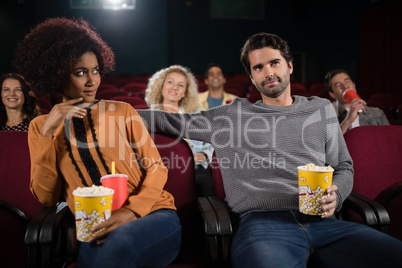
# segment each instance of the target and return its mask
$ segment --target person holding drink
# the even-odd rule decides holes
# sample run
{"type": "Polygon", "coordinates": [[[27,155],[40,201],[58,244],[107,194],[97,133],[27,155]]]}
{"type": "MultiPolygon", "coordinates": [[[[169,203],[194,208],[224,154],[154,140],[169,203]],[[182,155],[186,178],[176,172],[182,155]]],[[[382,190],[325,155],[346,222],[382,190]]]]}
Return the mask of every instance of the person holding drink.
{"type": "Polygon", "coordinates": [[[353,184],[353,165],[344,140],[334,109],[328,100],[316,97],[291,96],[290,76],[293,71],[293,58],[287,42],[274,34],[266,33],[258,33],[248,38],[241,51],[241,61],[247,73],[262,96],[262,100],[252,104],[245,99],[234,99],[232,103],[192,114],[178,114],[159,111],[139,110],[150,131],[163,132],[174,136],[200,140],[211,143],[214,147],[222,176],[227,205],[239,220],[234,223],[234,235],[231,246],[231,267],[306,267],[311,261],[318,267],[396,267],[402,263],[402,242],[388,235],[361,224],[339,220],[332,217],[336,211],[340,210],[343,202],[351,192],[353,184]],[[320,204],[322,212],[319,216],[303,214],[299,210],[299,184],[298,167],[311,163],[319,167],[331,166],[334,172],[323,178],[329,182],[332,174],[332,185],[326,188],[320,204]]]}
{"type": "Polygon", "coordinates": [[[329,95],[335,100],[333,104],[341,126],[342,134],[354,127],[368,125],[389,125],[388,119],[381,109],[374,107],[368,107],[366,102],[357,95],[356,86],[347,71],[340,69],[336,69],[327,73],[325,77],[325,83],[329,91],[329,95]]]}
{"type": "Polygon", "coordinates": [[[101,178],[112,173],[111,163],[115,161],[115,174],[127,174],[127,200],[123,206],[111,212],[110,218],[89,230],[96,234],[91,237],[90,242],[79,242],[78,267],[165,267],[175,259],[179,251],[181,240],[181,225],[177,215],[173,196],[163,189],[167,179],[167,170],[162,161],[157,149],[137,112],[127,103],[95,99],[102,75],[114,69],[115,60],[113,51],[89,23],[82,19],[51,18],[35,26],[30,32],[18,45],[14,65],[23,76],[40,92],[46,94],[62,94],[63,102],[54,106],[49,114],[37,117],[31,122],[28,134],[28,139],[31,158],[31,180],[30,187],[34,196],[46,206],[53,206],[64,199],[73,213],[75,205],[73,191],[79,188],[89,188],[94,185],[101,187],[101,178]]]}

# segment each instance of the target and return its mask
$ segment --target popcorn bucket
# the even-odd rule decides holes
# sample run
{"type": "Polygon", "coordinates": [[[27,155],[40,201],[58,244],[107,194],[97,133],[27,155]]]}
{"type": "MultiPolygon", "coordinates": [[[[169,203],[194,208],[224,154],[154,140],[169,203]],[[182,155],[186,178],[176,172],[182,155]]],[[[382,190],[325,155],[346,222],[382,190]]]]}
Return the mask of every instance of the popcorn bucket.
{"type": "Polygon", "coordinates": [[[95,234],[102,231],[101,229],[93,234],[90,230],[91,228],[105,221],[110,218],[112,209],[112,202],[114,190],[100,186],[98,188],[102,187],[103,193],[99,192],[95,193],[90,193],[89,189],[94,188],[92,187],[79,188],[73,191],[74,199],[75,217],[76,223],[77,241],[87,242],[95,234]]]}
{"type": "Polygon", "coordinates": [[[326,193],[327,188],[332,185],[332,181],[333,171],[325,170],[306,170],[304,166],[298,167],[299,193],[299,212],[309,215],[325,215],[325,213],[322,209],[321,199],[326,193]]]}

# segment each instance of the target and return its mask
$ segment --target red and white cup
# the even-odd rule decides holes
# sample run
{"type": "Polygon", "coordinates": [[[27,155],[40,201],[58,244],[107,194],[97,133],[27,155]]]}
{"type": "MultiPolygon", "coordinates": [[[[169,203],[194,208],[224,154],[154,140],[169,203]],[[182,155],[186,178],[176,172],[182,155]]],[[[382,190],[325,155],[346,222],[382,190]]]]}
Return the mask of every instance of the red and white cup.
{"type": "MultiPolygon", "coordinates": [[[[343,96],[344,100],[350,104],[354,99],[361,99],[359,95],[357,93],[355,89],[349,88],[351,89],[347,89],[343,92],[343,96]]],[[[362,111],[362,109],[361,109],[357,112],[361,113],[362,111]]]]}
{"type": "Polygon", "coordinates": [[[128,176],[124,174],[109,174],[111,175],[106,175],[102,177],[101,178],[101,182],[103,187],[107,187],[113,189],[114,191],[112,206],[112,211],[113,211],[120,208],[125,205],[125,204],[127,200],[127,186],[128,176]]]}

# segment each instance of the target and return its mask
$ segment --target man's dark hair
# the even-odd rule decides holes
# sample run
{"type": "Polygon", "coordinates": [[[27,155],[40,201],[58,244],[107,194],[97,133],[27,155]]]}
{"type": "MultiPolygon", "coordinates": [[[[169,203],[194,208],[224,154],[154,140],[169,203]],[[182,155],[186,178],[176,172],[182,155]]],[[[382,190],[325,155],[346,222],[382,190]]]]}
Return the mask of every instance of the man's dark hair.
{"type": "Polygon", "coordinates": [[[328,90],[328,91],[333,92],[333,89],[331,87],[331,79],[338,74],[343,73],[347,74],[350,78],[350,75],[346,70],[342,69],[336,69],[329,72],[325,75],[325,84],[328,90]]]}
{"type": "Polygon", "coordinates": [[[249,58],[249,53],[257,49],[261,49],[265,47],[270,47],[279,50],[281,54],[285,59],[288,63],[293,61],[292,53],[289,46],[287,42],[274,34],[268,33],[258,33],[251,36],[245,43],[241,50],[241,55],[240,59],[247,74],[251,75],[250,63],[249,58]]]}
{"type": "Polygon", "coordinates": [[[207,78],[208,78],[208,74],[209,70],[213,67],[217,67],[221,69],[222,71],[222,68],[219,64],[215,63],[210,63],[207,67],[206,72],[205,70],[204,77],[207,78]]]}

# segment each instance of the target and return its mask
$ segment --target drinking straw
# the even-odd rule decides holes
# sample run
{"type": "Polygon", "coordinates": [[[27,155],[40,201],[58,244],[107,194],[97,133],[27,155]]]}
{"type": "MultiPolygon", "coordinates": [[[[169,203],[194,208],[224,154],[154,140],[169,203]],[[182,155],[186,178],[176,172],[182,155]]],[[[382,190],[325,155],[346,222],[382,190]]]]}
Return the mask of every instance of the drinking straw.
{"type": "Polygon", "coordinates": [[[113,161],[111,162],[112,174],[115,174],[115,162],[113,161]]]}

